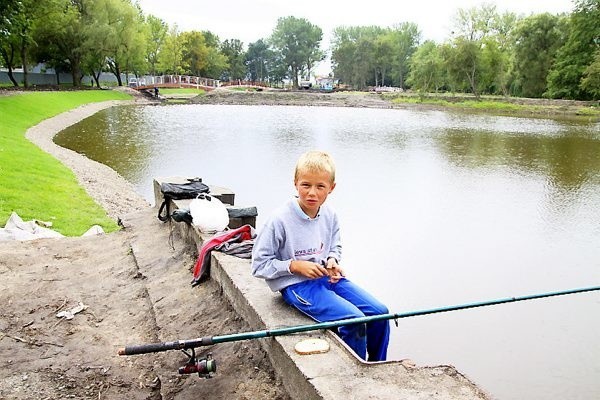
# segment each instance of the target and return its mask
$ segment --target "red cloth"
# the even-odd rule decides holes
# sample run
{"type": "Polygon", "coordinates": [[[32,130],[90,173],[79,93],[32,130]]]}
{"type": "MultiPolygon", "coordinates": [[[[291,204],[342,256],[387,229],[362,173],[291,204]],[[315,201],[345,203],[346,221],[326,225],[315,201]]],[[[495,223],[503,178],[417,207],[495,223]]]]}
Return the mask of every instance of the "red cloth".
{"type": "Polygon", "coordinates": [[[225,232],[214,236],[209,240],[203,243],[199,251],[199,255],[193,270],[193,279],[192,284],[195,285],[201,282],[205,278],[208,273],[210,262],[210,252],[217,246],[232,239],[235,235],[240,235],[238,241],[248,240],[252,239],[251,231],[252,227],[249,225],[244,225],[238,228],[226,231],[225,232]]]}

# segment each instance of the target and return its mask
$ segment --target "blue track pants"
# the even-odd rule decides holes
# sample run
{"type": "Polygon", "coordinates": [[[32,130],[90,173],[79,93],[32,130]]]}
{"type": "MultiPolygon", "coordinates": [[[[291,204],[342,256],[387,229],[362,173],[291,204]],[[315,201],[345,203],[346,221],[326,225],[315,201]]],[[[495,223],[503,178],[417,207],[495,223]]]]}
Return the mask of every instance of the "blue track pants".
{"type": "MultiPolygon", "coordinates": [[[[318,322],[326,322],[388,313],[388,308],[366,291],[350,281],[344,278],[336,283],[328,282],[329,277],[323,277],[318,279],[310,280],[291,285],[281,290],[285,302],[295,307],[318,322]]],[[[362,359],[370,361],[382,361],[386,360],[390,331],[389,320],[384,320],[361,324],[339,327],[338,334],[362,359]]]]}

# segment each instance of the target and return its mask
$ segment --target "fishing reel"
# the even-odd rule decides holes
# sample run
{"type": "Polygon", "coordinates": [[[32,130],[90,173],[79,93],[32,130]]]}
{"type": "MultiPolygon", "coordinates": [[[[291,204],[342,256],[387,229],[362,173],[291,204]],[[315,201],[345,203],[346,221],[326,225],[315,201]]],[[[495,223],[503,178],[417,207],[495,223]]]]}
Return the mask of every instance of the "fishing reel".
{"type": "Polygon", "coordinates": [[[199,377],[208,379],[212,377],[211,374],[216,372],[216,361],[212,357],[212,353],[208,353],[206,358],[197,359],[194,348],[191,348],[191,353],[189,353],[185,350],[181,351],[189,357],[189,358],[186,364],[178,369],[179,374],[189,374],[198,373],[199,377]]]}

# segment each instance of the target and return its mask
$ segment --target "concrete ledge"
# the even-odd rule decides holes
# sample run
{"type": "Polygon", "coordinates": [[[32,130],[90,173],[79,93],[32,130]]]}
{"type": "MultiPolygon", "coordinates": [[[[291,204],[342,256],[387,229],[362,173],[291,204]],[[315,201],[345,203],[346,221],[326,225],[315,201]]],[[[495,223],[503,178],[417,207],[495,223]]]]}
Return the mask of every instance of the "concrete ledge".
{"type": "MultiPolygon", "coordinates": [[[[315,332],[261,339],[262,345],[267,352],[276,370],[283,371],[282,379],[291,397],[295,399],[328,399],[335,400],[362,399],[488,399],[487,395],[452,366],[424,367],[414,367],[411,363],[400,361],[369,363],[359,360],[349,348],[330,331],[313,331],[315,332]],[[293,348],[297,342],[308,337],[320,337],[331,343],[329,353],[304,356],[296,353],[293,348]]],[[[250,261],[243,260],[213,251],[210,277],[217,281],[236,311],[256,330],[315,323],[286,305],[279,294],[271,292],[265,283],[250,275],[250,261]]]]}
{"type": "MultiPolygon", "coordinates": [[[[360,399],[431,399],[456,400],[491,399],[488,395],[452,366],[417,367],[406,361],[391,361],[375,363],[368,363],[361,360],[332,332],[322,330],[290,335],[258,339],[268,355],[273,366],[280,376],[290,396],[294,399],[318,399],[337,400],[360,399]],[[296,342],[309,337],[318,337],[329,341],[330,351],[324,354],[300,355],[293,350],[296,342]]],[[[241,317],[245,319],[253,330],[272,329],[287,326],[311,324],[315,322],[285,304],[278,293],[273,293],[264,282],[251,276],[250,261],[212,251],[210,277],[219,283],[224,294],[241,317]]],[[[170,222],[181,232],[183,240],[189,241],[200,248],[203,242],[213,236],[201,233],[191,225],[184,223],[170,222]]],[[[173,210],[183,205],[176,200],[172,206],[173,210]]],[[[162,196],[156,196],[156,204],[162,203],[162,196]]]]}

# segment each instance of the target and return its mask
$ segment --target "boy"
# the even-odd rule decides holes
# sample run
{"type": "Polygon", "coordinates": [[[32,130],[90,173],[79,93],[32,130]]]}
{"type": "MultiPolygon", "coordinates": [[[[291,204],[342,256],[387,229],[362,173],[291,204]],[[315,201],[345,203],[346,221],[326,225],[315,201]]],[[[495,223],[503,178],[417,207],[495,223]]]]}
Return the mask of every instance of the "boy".
{"type": "MultiPolygon", "coordinates": [[[[335,188],[335,167],[332,159],[326,152],[310,151],[300,156],[295,169],[294,184],[298,195],[276,211],[265,223],[255,241],[252,260],[252,272],[254,276],[265,279],[272,291],[280,291],[286,303],[292,305],[318,322],[325,322],[388,313],[388,308],[365,291],[345,278],[344,273],[339,264],[341,257],[340,231],[337,216],[333,210],[324,204],[328,196],[335,188]]],[[[370,361],[384,361],[386,357],[390,329],[388,321],[376,321],[368,323],[339,327],[338,334],[360,358],[370,361]]]]}

